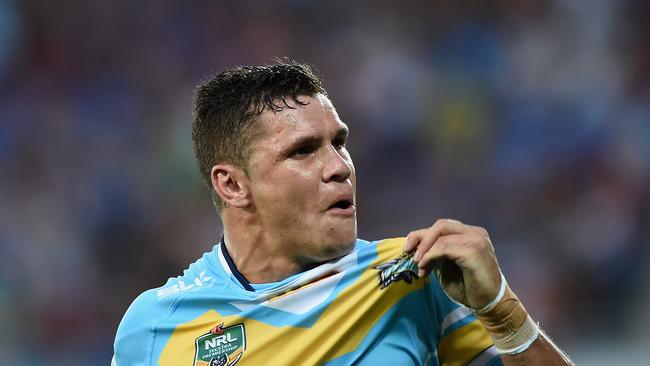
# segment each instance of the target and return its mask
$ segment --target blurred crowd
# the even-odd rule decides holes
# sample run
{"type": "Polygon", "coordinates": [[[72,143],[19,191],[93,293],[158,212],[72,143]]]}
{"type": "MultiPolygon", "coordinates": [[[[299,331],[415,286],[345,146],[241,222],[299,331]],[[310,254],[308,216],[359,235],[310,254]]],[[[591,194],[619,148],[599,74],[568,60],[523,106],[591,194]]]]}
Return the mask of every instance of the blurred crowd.
{"type": "Polygon", "coordinates": [[[143,290],[163,284],[218,241],[222,228],[195,166],[190,135],[192,94],[195,85],[214,73],[235,65],[271,63],[275,57],[289,56],[315,65],[342,119],[351,126],[350,149],[357,168],[360,236],[369,240],[401,235],[446,216],[488,228],[506,277],[536,320],[563,346],[582,350],[600,342],[640,337],[648,343],[650,236],[650,22],[650,5],[642,0],[353,1],[231,1],[173,2],[0,0],[0,365],[72,365],[109,363],[116,325],[132,299],[143,290]]]}

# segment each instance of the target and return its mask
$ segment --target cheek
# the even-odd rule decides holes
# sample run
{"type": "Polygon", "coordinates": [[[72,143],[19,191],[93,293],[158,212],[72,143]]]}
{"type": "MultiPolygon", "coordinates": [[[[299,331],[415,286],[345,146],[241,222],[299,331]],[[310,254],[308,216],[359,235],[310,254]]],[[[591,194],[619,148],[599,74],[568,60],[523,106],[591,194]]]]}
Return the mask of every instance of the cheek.
{"type": "Polygon", "coordinates": [[[261,201],[265,206],[280,207],[289,212],[297,211],[298,208],[303,209],[309,207],[317,202],[318,188],[318,182],[314,180],[313,175],[309,173],[309,170],[296,167],[291,169],[287,169],[270,174],[264,179],[264,183],[260,185],[258,194],[261,201]]]}
{"type": "Polygon", "coordinates": [[[319,181],[315,178],[315,174],[311,174],[308,170],[298,170],[289,178],[280,183],[282,185],[286,195],[302,207],[306,207],[314,204],[318,200],[319,181]]]}

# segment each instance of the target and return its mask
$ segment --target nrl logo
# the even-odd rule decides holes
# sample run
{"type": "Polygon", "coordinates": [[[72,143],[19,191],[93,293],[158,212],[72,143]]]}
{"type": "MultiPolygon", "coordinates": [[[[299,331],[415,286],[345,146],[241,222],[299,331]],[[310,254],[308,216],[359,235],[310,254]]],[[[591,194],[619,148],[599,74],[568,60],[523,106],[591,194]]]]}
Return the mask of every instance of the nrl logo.
{"type": "Polygon", "coordinates": [[[380,270],[378,274],[379,278],[380,288],[383,289],[387,287],[392,283],[403,280],[410,285],[416,277],[417,278],[418,265],[412,260],[413,253],[404,253],[397,258],[377,266],[374,268],[380,270]]]}
{"type": "Polygon", "coordinates": [[[224,328],[222,323],[211,329],[208,333],[201,336],[196,339],[195,344],[196,350],[195,355],[194,366],[233,366],[240,360],[246,348],[246,342],[244,325],[242,323],[224,328]]]}

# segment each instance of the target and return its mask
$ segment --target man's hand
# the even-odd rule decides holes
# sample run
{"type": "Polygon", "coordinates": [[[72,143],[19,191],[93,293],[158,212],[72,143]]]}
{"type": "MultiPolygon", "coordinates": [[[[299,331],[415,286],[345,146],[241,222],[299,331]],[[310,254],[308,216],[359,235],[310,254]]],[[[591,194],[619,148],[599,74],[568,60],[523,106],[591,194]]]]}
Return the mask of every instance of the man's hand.
{"type": "Polygon", "coordinates": [[[492,339],[497,350],[501,355],[501,359],[506,366],[523,365],[573,365],[568,358],[534,323],[517,297],[504,281],[504,291],[500,291],[503,279],[487,231],[481,227],[466,225],[458,221],[449,219],[439,219],[430,228],[414,231],[408,234],[405,246],[406,253],[415,250],[414,259],[418,264],[420,277],[433,271],[448,296],[474,310],[476,315],[492,339]]]}
{"type": "Polygon", "coordinates": [[[408,234],[405,246],[405,252],[415,251],[414,258],[420,269],[418,275],[423,276],[433,270],[445,292],[453,299],[473,309],[479,309],[483,307],[496,297],[499,290],[501,275],[492,244],[486,230],[482,227],[466,225],[458,221],[449,219],[439,219],[429,228],[414,231],[408,234]]]}

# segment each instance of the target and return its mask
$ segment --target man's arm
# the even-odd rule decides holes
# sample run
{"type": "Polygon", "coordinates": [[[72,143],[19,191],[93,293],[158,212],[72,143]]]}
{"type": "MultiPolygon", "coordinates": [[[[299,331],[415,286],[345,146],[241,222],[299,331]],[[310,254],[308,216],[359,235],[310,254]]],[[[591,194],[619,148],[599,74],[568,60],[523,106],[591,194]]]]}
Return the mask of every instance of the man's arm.
{"type": "Polygon", "coordinates": [[[414,259],[419,265],[419,276],[425,275],[433,270],[443,289],[452,299],[465,305],[472,309],[487,331],[500,354],[501,358],[505,366],[518,365],[573,365],[568,358],[535,324],[519,300],[509,287],[501,273],[487,231],[480,227],[466,225],[456,220],[441,219],[429,228],[415,231],[408,235],[405,246],[405,251],[410,252],[415,250],[414,259]]]}
{"type": "Polygon", "coordinates": [[[531,345],[527,350],[519,354],[511,355],[502,355],[500,356],[505,366],[524,365],[574,365],[572,361],[569,360],[568,356],[561,351],[541,329],[539,336],[531,345]]]}

